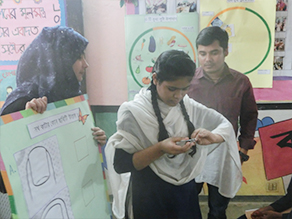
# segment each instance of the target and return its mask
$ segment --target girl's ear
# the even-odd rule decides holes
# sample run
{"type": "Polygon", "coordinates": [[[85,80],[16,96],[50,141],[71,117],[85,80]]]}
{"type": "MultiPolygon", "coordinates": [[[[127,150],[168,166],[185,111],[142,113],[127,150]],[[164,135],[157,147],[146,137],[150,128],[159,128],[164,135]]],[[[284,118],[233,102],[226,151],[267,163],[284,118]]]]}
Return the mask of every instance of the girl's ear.
{"type": "Polygon", "coordinates": [[[152,75],[153,84],[156,85],[157,85],[157,73],[154,72],[152,75]]]}

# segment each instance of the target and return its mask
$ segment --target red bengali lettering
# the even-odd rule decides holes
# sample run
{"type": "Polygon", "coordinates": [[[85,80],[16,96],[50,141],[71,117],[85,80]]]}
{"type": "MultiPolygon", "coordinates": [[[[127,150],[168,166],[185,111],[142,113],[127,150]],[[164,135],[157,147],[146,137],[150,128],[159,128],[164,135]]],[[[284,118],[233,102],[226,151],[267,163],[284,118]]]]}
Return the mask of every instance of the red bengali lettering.
{"type": "Polygon", "coordinates": [[[2,75],[3,78],[6,78],[10,76],[15,76],[16,75],[16,71],[14,69],[13,71],[3,72],[2,75]]]}

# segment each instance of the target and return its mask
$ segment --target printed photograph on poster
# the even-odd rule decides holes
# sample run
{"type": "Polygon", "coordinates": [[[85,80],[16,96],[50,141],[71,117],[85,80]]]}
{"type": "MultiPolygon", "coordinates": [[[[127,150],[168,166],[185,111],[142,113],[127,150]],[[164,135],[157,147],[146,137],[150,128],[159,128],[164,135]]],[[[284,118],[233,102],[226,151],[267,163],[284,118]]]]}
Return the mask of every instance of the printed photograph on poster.
{"type": "Polygon", "coordinates": [[[211,23],[212,26],[216,26],[221,27],[223,25],[223,21],[218,17],[216,17],[211,23]]]}
{"type": "Polygon", "coordinates": [[[146,14],[158,14],[167,13],[167,0],[146,0],[146,14]]]}
{"type": "Polygon", "coordinates": [[[219,17],[216,17],[211,23],[212,26],[216,26],[220,27],[226,31],[228,33],[229,37],[234,37],[235,35],[235,33],[234,24],[227,24],[222,21],[219,17]]]}
{"type": "Polygon", "coordinates": [[[275,31],[278,32],[286,31],[286,23],[287,17],[285,16],[277,16],[276,18],[275,27],[275,31]]]}
{"type": "Polygon", "coordinates": [[[284,57],[282,56],[275,56],[274,59],[274,63],[273,67],[274,65],[274,70],[282,70],[283,68],[283,61],[284,57]]]}
{"type": "Polygon", "coordinates": [[[186,13],[193,12],[197,11],[197,0],[177,0],[176,3],[176,12],[179,13],[186,13]]]}
{"type": "Polygon", "coordinates": [[[287,11],[288,1],[289,0],[277,0],[276,9],[276,11],[287,11]]]}
{"type": "Polygon", "coordinates": [[[274,51],[277,52],[281,51],[281,52],[285,50],[285,38],[275,38],[274,45],[274,51]]]}
{"type": "Polygon", "coordinates": [[[235,35],[235,31],[234,24],[229,24],[222,26],[222,30],[223,29],[228,33],[229,37],[234,37],[235,35]]]}

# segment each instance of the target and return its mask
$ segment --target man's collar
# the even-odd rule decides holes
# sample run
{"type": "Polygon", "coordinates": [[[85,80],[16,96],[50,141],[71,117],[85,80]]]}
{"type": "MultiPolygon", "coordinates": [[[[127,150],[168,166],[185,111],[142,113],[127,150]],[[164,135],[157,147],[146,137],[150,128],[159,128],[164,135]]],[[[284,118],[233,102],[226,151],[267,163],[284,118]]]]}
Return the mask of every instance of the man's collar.
{"type": "MultiPolygon", "coordinates": [[[[200,79],[206,77],[204,78],[210,79],[210,77],[204,73],[203,69],[204,68],[200,67],[196,70],[196,78],[200,79]]],[[[229,68],[227,64],[225,62],[224,66],[223,73],[220,78],[220,80],[224,77],[228,76],[229,75],[233,76],[233,74],[231,73],[229,68]]]]}

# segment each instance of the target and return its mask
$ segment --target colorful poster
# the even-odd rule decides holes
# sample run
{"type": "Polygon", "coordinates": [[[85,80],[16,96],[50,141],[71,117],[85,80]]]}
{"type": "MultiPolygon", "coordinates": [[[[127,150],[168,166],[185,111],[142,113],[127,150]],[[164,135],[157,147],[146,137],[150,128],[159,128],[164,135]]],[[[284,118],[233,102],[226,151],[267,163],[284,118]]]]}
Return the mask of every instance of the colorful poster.
{"type": "Polygon", "coordinates": [[[292,154],[292,119],[290,119],[267,126],[263,127],[259,129],[260,138],[262,143],[264,164],[265,168],[266,176],[268,180],[283,176],[288,175],[292,173],[292,158],[291,160],[292,154]]]}
{"type": "Polygon", "coordinates": [[[285,194],[285,186],[282,178],[276,178],[271,180],[267,180],[265,173],[263,158],[262,146],[259,137],[255,137],[256,142],[257,142],[253,150],[249,150],[248,155],[250,156],[249,160],[242,165],[243,179],[242,185],[240,189],[237,194],[239,196],[243,195],[244,196],[258,196],[256,195],[263,196],[279,196],[285,194]]]}
{"type": "Polygon", "coordinates": [[[292,102],[292,67],[291,63],[292,57],[292,35],[291,33],[292,29],[287,24],[291,23],[292,19],[292,11],[290,5],[292,2],[291,0],[278,0],[275,2],[276,4],[275,30],[274,51],[274,57],[273,64],[274,68],[273,75],[273,88],[255,88],[254,92],[257,102],[292,102]]]}
{"type": "Polygon", "coordinates": [[[1,66],[0,67],[0,110],[3,105],[7,97],[16,87],[16,65],[9,66],[7,65],[3,65],[1,66]]]}
{"type": "Polygon", "coordinates": [[[126,48],[127,66],[128,88],[128,97],[130,101],[134,96],[139,91],[141,87],[147,87],[150,85],[152,74],[152,68],[158,56],[164,51],[174,49],[183,51],[190,55],[190,57],[196,62],[195,41],[198,31],[198,15],[195,11],[194,13],[184,13],[171,15],[167,14],[159,15],[154,14],[148,15],[128,15],[125,17],[126,33],[126,48]]]}
{"type": "Polygon", "coordinates": [[[25,50],[30,43],[41,31],[43,27],[48,26],[65,25],[66,21],[64,4],[64,0],[53,0],[49,1],[37,0],[26,1],[18,0],[0,0],[1,12],[1,22],[0,33],[1,43],[0,60],[0,64],[8,64],[6,65],[14,64],[18,61],[21,55],[25,50]]]}
{"type": "Polygon", "coordinates": [[[249,150],[248,153],[250,159],[242,165],[242,170],[244,179],[241,187],[237,195],[285,195],[285,189],[288,186],[291,176],[283,177],[267,180],[265,172],[264,162],[263,157],[263,149],[261,140],[259,137],[259,130],[265,127],[275,124],[279,123],[286,120],[291,119],[292,111],[291,109],[286,109],[280,110],[259,110],[257,125],[255,136],[256,144],[253,150],[249,150]]]}
{"type": "Polygon", "coordinates": [[[292,102],[292,75],[291,77],[281,76],[277,76],[279,77],[274,77],[273,84],[273,88],[255,88],[254,91],[255,98],[257,102],[258,103],[271,102],[269,103],[276,102],[274,103],[285,102],[292,102]]]}
{"type": "Polygon", "coordinates": [[[102,162],[101,148],[96,143],[92,136],[91,128],[94,126],[93,117],[87,100],[87,96],[80,96],[68,99],[49,104],[46,112],[42,114],[34,114],[32,110],[26,110],[2,116],[0,120],[1,143],[1,171],[10,201],[13,218],[28,218],[32,219],[43,218],[84,218],[84,214],[88,218],[101,219],[110,218],[109,198],[106,194],[106,184],[102,167],[102,162]]]}
{"type": "Polygon", "coordinates": [[[205,0],[200,2],[200,28],[202,29],[208,26],[219,26],[227,31],[229,35],[229,54],[226,58],[226,61],[230,67],[239,71],[247,75],[251,81],[254,88],[271,88],[273,80],[273,56],[275,29],[275,17],[276,9],[275,0],[218,0],[215,5],[213,0],[205,0]]]}

